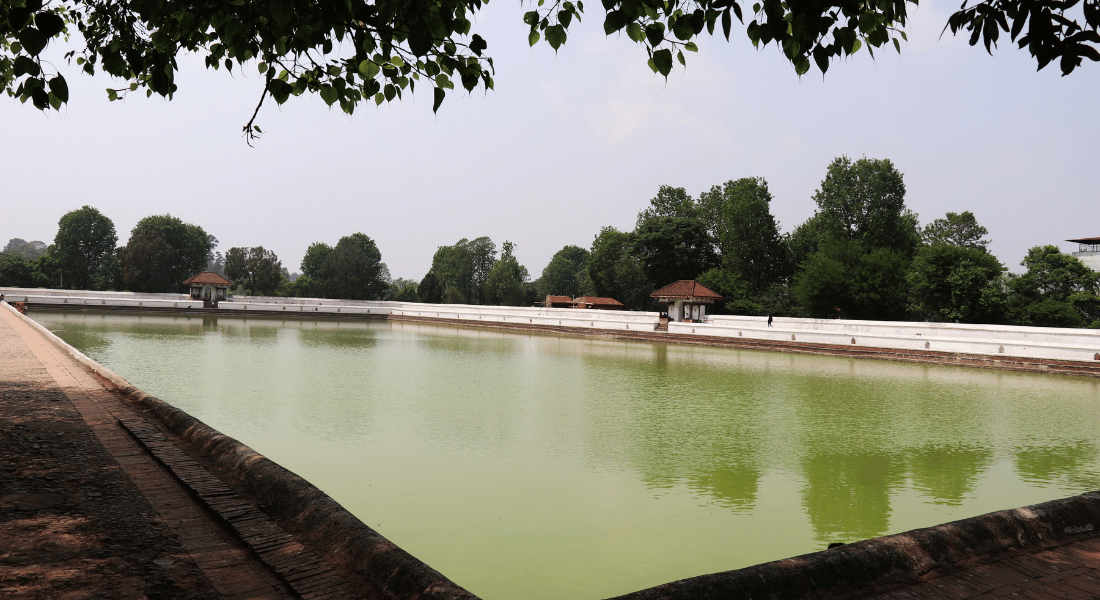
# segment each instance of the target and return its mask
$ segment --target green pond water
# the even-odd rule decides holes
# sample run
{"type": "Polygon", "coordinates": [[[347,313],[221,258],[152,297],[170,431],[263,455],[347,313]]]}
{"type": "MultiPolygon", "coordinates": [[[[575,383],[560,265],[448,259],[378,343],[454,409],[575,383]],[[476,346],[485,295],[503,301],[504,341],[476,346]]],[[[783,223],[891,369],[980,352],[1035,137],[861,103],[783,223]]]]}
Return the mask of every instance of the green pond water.
{"type": "Polygon", "coordinates": [[[39,312],[33,318],[128,381],[243,442],[317,485],[371,527],[470,591],[488,600],[604,598],[687,577],[736,568],[823,549],[832,541],[850,542],[1100,489],[1100,381],[1092,379],[521,333],[395,322],[351,322],[39,312]]]}

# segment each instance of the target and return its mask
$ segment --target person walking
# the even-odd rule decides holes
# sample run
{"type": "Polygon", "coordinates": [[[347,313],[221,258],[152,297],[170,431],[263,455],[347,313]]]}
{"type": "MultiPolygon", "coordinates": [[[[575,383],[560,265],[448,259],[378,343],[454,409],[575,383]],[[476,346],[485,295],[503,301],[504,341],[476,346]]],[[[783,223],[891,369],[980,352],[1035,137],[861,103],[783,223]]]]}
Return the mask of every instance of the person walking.
{"type": "Polygon", "coordinates": [[[768,327],[772,327],[773,319],[772,315],[769,315],[768,318],[767,323],[768,327]]]}

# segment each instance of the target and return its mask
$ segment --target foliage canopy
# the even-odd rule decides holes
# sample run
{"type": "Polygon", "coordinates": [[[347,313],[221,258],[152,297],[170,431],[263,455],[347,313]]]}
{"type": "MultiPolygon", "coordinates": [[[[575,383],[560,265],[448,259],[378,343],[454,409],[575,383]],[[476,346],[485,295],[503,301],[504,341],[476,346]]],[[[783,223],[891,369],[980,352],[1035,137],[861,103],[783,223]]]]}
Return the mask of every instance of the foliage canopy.
{"type": "MultiPolygon", "coordinates": [[[[249,138],[261,133],[254,120],[267,96],[282,105],[292,95],[315,93],[327,104],[351,114],[361,102],[391,102],[420,85],[432,88],[434,111],[457,84],[467,91],[494,88],[494,69],[486,40],[472,30],[472,21],[486,0],[344,0],[337,2],[313,0],[227,1],[93,0],[0,0],[0,88],[39,109],[58,108],[70,98],[67,81],[42,54],[54,42],[86,73],[105,72],[122,80],[123,87],[106,90],[111,100],[140,89],[169,98],[177,91],[178,56],[183,52],[201,55],[207,68],[233,70],[253,61],[265,81],[256,110],[243,129],[249,138]],[[75,32],[81,34],[82,46],[65,46],[75,32]]],[[[744,6],[737,0],[601,0],[604,33],[621,34],[645,48],[651,70],[667,77],[676,62],[686,66],[685,52],[698,52],[697,37],[719,31],[728,41],[736,17],[755,46],[775,44],[801,76],[814,64],[824,73],[834,59],[892,44],[900,52],[911,0],[836,0],[801,2],[762,0],[744,6]]],[[[1085,59],[1100,61],[1100,0],[965,0],[944,29],[970,32],[970,45],[982,42],[990,53],[1004,31],[1033,55],[1039,68],[1057,60],[1064,75],[1073,71],[1085,59]]],[[[567,40],[569,28],[586,10],[582,0],[541,0],[523,15],[531,46],[543,40],[556,50],[567,40]]]]}

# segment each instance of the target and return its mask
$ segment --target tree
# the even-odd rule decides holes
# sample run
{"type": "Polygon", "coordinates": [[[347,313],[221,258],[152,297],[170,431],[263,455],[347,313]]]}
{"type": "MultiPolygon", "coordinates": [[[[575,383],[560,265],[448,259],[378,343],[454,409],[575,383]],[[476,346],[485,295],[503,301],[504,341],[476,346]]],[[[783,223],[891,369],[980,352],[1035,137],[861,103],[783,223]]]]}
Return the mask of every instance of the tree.
{"type": "Polygon", "coordinates": [[[630,253],[634,245],[632,233],[621,232],[612,227],[604,227],[594,239],[588,262],[588,271],[597,295],[603,297],[609,297],[620,301],[629,310],[642,310],[650,303],[649,293],[655,289],[647,279],[641,260],[630,253]]]}
{"type": "Polygon", "coordinates": [[[820,219],[818,233],[826,239],[859,241],[868,248],[889,248],[906,257],[912,257],[920,243],[916,215],[906,208],[904,202],[905,188],[902,175],[888,159],[873,159],[861,158],[853,163],[847,156],[840,156],[829,165],[826,176],[814,197],[819,209],[812,219],[820,219]]]}
{"type": "Polygon", "coordinates": [[[722,268],[747,284],[749,295],[759,295],[772,286],[785,281],[789,274],[788,247],[770,210],[771,195],[763,178],[750,177],[728,182],[700,195],[699,203],[711,235],[717,242],[722,268]]]}
{"type": "Polygon", "coordinates": [[[59,219],[59,228],[54,241],[54,253],[67,276],[67,285],[73,289],[90,289],[94,287],[95,275],[104,260],[114,252],[117,239],[113,222],[93,207],[85,205],[80,209],[68,212],[59,219]]]}
{"type": "Polygon", "coordinates": [[[507,240],[503,245],[501,257],[494,265],[489,274],[487,282],[488,294],[488,301],[493,304],[509,306],[522,306],[527,304],[526,284],[529,278],[529,274],[525,266],[520,265],[514,255],[514,244],[507,240]]]}
{"type": "Polygon", "coordinates": [[[5,251],[0,254],[0,287],[35,287],[37,282],[35,276],[34,264],[21,254],[5,251]]]}
{"type": "Polygon", "coordinates": [[[905,277],[907,259],[895,251],[887,248],[868,249],[862,242],[851,240],[830,240],[808,258],[802,270],[794,278],[793,293],[805,312],[811,317],[881,320],[898,320],[905,318],[907,293],[905,277]]]}
{"type": "Polygon", "coordinates": [[[453,246],[440,246],[434,256],[431,270],[438,279],[442,288],[441,296],[444,303],[461,303],[480,304],[486,302],[486,283],[490,272],[496,261],[496,245],[487,237],[481,237],[471,241],[463,238],[453,246]]]}
{"type": "Polygon", "coordinates": [[[940,244],[977,249],[985,249],[990,240],[982,239],[988,234],[988,230],[978,224],[973,213],[966,211],[962,213],[947,212],[945,218],[935,220],[924,228],[921,233],[922,240],[925,244],[932,245],[940,244]]]}
{"type": "Polygon", "coordinates": [[[396,278],[390,284],[387,299],[392,301],[409,302],[419,302],[418,291],[419,282],[410,279],[402,278],[396,278]]]}
{"type": "Polygon", "coordinates": [[[1011,292],[1009,313],[1012,322],[1024,325],[1055,327],[1076,327],[1085,326],[1100,327],[1100,298],[1097,294],[1100,274],[1093,271],[1075,257],[1063,253],[1054,245],[1032,247],[1021,264],[1027,268],[1025,274],[1009,279],[1009,288],[1011,292]]]}
{"type": "Polygon", "coordinates": [[[239,247],[230,248],[226,255],[225,265],[226,276],[236,284],[249,290],[250,295],[268,296],[276,292],[284,279],[282,263],[273,252],[265,249],[261,246],[247,248],[239,247]]]}
{"type": "MultiPolygon", "coordinates": [[[[40,109],[59,108],[69,97],[66,79],[41,54],[53,40],[69,41],[72,24],[83,44],[64,52],[88,74],[100,69],[123,80],[121,88],[108,90],[110,100],[140,89],[169,98],[175,93],[179,54],[202,55],[208,68],[231,70],[255,58],[266,81],[255,112],[244,128],[249,138],[260,133],[254,122],[264,99],[270,95],[277,104],[308,91],[351,114],[361,101],[389,102],[420,84],[432,87],[435,110],[458,81],[466,91],[493,88],[493,62],[484,39],[470,29],[483,0],[443,0],[429,4],[359,0],[320,4],[299,0],[276,0],[265,3],[213,3],[190,0],[168,3],[61,0],[44,5],[41,0],[4,3],[0,16],[0,87],[40,109]]],[[[752,5],[752,19],[744,29],[754,45],[775,43],[800,76],[814,64],[824,73],[832,61],[851,55],[866,45],[868,52],[891,43],[900,52],[910,0],[802,2],[762,0],[752,5]]],[[[1075,1],[1053,4],[1046,0],[968,0],[947,22],[952,32],[969,31],[971,46],[982,40],[989,52],[1003,30],[1015,41],[1027,23],[1029,32],[1018,39],[1020,46],[1028,48],[1040,68],[1057,59],[1065,75],[1086,59],[1100,60],[1100,11],[1095,0],[1085,0],[1080,11],[1084,24],[1077,23],[1075,1]]],[[[607,35],[621,32],[646,49],[649,69],[668,78],[675,61],[686,65],[685,52],[699,51],[693,39],[718,27],[728,41],[734,17],[744,24],[743,8],[737,0],[605,0],[602,26],[607,35]]],[[[567,39],[569,25],[583,13],[583,2],[557,0],[538,5],[524,15],[530,45],[544,39],[556,51],[567,39]]]]}
{"type": "Polygon", "coordinates": [[[170,215],[148,216],[137,223],[126,246],[119,255],[120,266],[124,286],[132,291],[145,292],[163,292],[182,291],[182,282],[203,270],[208,262],[208,255],[216,241],[199,226],[186,223],[170,215]]]}
{"type": "Polygon", "coordinates": [[[595,290],[588,272],[589,251],[574,245],[566,245],[554,255],[549,263],[544,269],[540,278],[539,291],[541,296],[552,295],[566,295],[570,298],[595,294],[595,290]]]}
{"type": "Polygon", "coordinates": [[[713,241],[707,229],[698,206],[683,189],[663,185],[659,189],[657,196],[650,200],[650,207],[640,212],[633,235],[631,253],[641,261],[647,278],[658,285],[664,285],[680,279],[694,279],[718,263],[713,241]]]}
{"type": "Polygon", "coordinates": [[[327,297],[355,300],[383,300],[388,292],[390,280],[388,268],[381,261],[381,254],[374,241],[362,232],[341,238],[334,248],[324,269],[328,277],[320,283],[327,297]]]}
{"type": "Polygon", "coordinates": [[[442,301],[443,288],[438,278],[433,271],[429,270],[420,283],[417,288],[417,294],[419,301],[427,303],[437,304],[442,301]]]}
{"type": "Polygon", "coordinates": [[[48,247],[43,241],[34,241],[28,242],[20,238],[11,238],[2,252],[7,253],[18,254],[29,260],[35,260],[48,253],[48,247]]]}
{"type": "Polygon", "coordinates": [[[1007,299],[1002,273],[1006,270],[997,259],[983,249],[965,245],[936,244],[922,247],[910,266],[907,281],[910,291],[910,309],[922,318],[938,321],[973,323],[998,323],[1002,321],[1007,299]]]}

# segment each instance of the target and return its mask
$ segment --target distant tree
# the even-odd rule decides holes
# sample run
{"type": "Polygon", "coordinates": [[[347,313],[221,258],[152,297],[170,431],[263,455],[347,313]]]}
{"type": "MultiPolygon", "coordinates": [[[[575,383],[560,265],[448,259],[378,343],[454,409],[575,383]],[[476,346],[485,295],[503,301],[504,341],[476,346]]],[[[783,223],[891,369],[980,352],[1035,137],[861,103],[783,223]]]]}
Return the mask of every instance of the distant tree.
{"type": "Polygon", "coordinates": [[[999,323],[1003,321],[1007,300],[1003,274],[1005,269],[999,261],[980,246],[950,244],[937,242],[932,245],[922,247],[911,264],[907,277],[910,293],[910,310],[919,318],[937,321],[972,323],[999,323]]]}
{"type": "Polygon", "coordinates": [[[111,252],[105,255],[93,275],[92,284],[93,289],[100,290],[119,290],[123,289],[123,283],[120,259],[124,247],[117,247],[111,252]]]}
{"type": "Polygon", "coordinates": [[[887,248],[869,249],[860,241],[832,240],[824,243],[819,250],[810,256],[794,280],[793,292],[802,309],[811,317],[880,320],[898,320],[906,317],[907,290],[905,277],[908,260],[898,252],[887,248]]]}
{"type": "Polygon", "coordinates": [[[35,269],[32,262],[19,253],[5,251],[0,254],[0,287],[36,287],[35,269]]]}
{"type": "Polygon", "coordinates": [[[326,297],[356,300],[379,300],[384,299],[389,289],[390,279],[388,269],[381,261],[381,254],[374,241],[363,233],[357,233],[341,238],[334,248],[325,270],[327,275],[322,284],[326,297]]]}
{"type": "Polygon", "coordinates": [[[489,273],[495,263],[495,244],[486,236],[471,241],[464,238],[453,246],[440,246],[433,257],[431,272],[435,273],[442,287],[442,302],[447,303],[466,303],[477,304],[484,303],[487,293],[486,285],[489,273]]]}
{"type": "Polygon", "coordinates": [[[632,238],[631,254],[640,260],[647,278],[659,286],[681,279],[693,279],[719,263],[713,242],[698,206],[683,189],[661,186],[656,197],[652,198],[648,208],[640,212],[632,238]]]}
{"type": "Polygon", "coordinates": [[[279,288],[284,278],[282,264],[274,252],[265,249],[261,246],[255,247],[236,247],[230,248],[226,255],[225,261],[226,277],[236,284],[243,287],[249,291],[250,295],[266,296],[274,294],[279,288]]]}
{"type": "Polygon", "coordinates": [[[47,254],[48,248],[44,242],[40,241],[34,241],[28,242],[20,238],[11,238],[2,252],[7,253],[18,254],[29,260],[35,260],[47,254]]]}
{"type": "Polygon", "coordinates": [[[427,303],[437,304],[442,302],[443,287],[438,278],[433,271],[430,270],[422,279],[417,289],[417,294],[419,301],[427,303]]]}
{"type": "Polygon", "coordinates": [[[628,310],[643,310],[650,302],[649,294],[655,289],[646,276],[644,267],[640,259],[631,253],[634,243],[634,233],[621,232],[612,227],[604,227],[594,239],[589,258],[588,269],[597,296],[608,297],[621,301],[628,310]]]}
{"type": "Polygon", "coordinates": [[[826,176],[814,197],[819,209],[811,220],[820,220],[811,226],[818,237],[818,243],[827,239],[860,241],[865,248],[888,248],[907,258],[914,256],[920,241],[917,225],[917,216],[906,208],[904,203],[905,189],[902,175],[888,159],[873,159],[861,158],[853,163],[847,156],[840,156],[829,165],[826,176]]]}
{"type": "Polygon", "coordinates": [[[316,281],[323,280],[327,278],[326,268],[330,265],[330,261],[333,253],[333,248],[327,244],[322,242],[316,242],[309,246],[301,262],[300,266],[302,273],[316,281]]]}
{"type": "Polygon", "coordinates": [[[223,254],[219,251],[213,253],[211,260],[208,263],[205,270],[211,272],[216,273],[224,277],[226,276],[225,269],[225,260],[223,254]]]}
{"type": "Polygon", "coordinates": [[[112,254],[118,241],[113,222],[93,207],[85,205],[80,209],[67,213],[60,218],[58,231],[53,244],[53,252],[67,276],[66,285],[73,289],[91,289],[94,285],[94,277],[104,259],[112,254]]]}
{"type": "Polygon", "coordinates": [[[419,298],[417,292],[419,282],[410,279],[398,278],[391,281],[387,299],[392,301],[409,302],[419,302],[419,298]]]}
{"type": "Polygon", "coordinates": [[[470,302],[478,304],[484,304],[488,302],[488,293],[487,284],[489,275],[496,262],[496,247],[489,237],[482,236],[469,242],[468,246],[473,264],[473,279],[471,289],[470,302]]]}
{"type": "Polygon", "coordinates": [[[789,276],[789,249],[770,210],[771,195],[763,178],[750,177],[727,182],[722,186],[715,186],[700,195],[699,203],[712,237],[717,241],[722,267],[747,285],[748,296],[759,296],[774,285],[784,283],[789,276]]]}
{"type": "Polygon", "coordinates": [[[132,230],[130,240],[119,256],[124,286],[131,291],[148,292],[166,292],[181,291],[185,280],[203,271],[208,262],[208,256],[217,239],[208,235],[201,227],[183,222],[179,219],[170,215],[144,217],[132,230]]]}
{"type": "Polygon", "coordinates": [[[493,304],[509,306],[521,306],[527,304],[526,283],[529,278],[529,274],[526,268],[518,263],[514,255],[514,244],[507,240],[503,245],[501,257],[494,265],[487,279],[488,301],[493,304]]]}
{"type": "Polygon", "coordinates": [[[1026,273],[1009,279],[1010,295],[1009,319],[1016,324],[1052,327],[1100,327],[1100,298],[1097,293],[1100,274],[1093,271],[1075,257],[1063,253],[1054,245],[1032,247],[1021,264],[1027,268],[1026,273]]]}
{"type": "Polygon", "coordinates": [[[595,289],[588,271],[589,251],[574,245],[567,245],[557,252],[543,271],[539,281],[540,295],[565,295],[572,298],[580,296],[595,295],[595,289]]]}
{"type": "Polygon", "coordinates": [[[978,224],[973,213],[966,211],[962,213],[947,212],[945,218],[935,220],[924,228],[921,233],[922,241],[928,245],[946,245],[979,249],[985,249],[990,240],[982,239],[988,234],[988,230],[978,224]]]}

